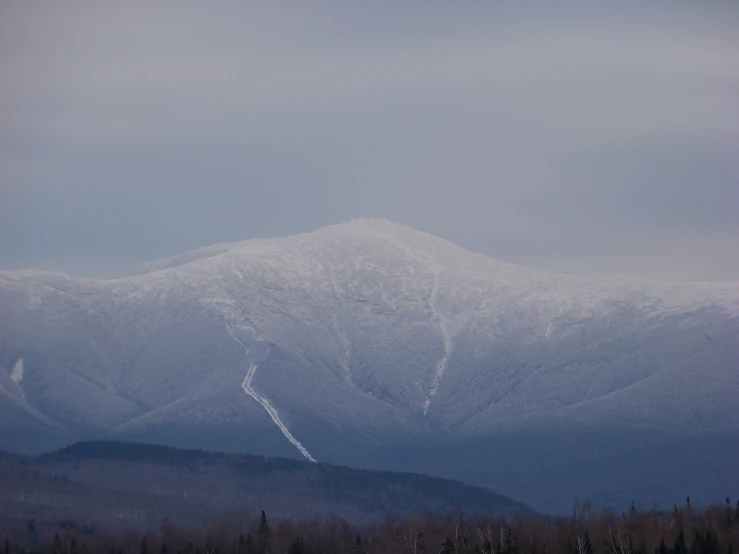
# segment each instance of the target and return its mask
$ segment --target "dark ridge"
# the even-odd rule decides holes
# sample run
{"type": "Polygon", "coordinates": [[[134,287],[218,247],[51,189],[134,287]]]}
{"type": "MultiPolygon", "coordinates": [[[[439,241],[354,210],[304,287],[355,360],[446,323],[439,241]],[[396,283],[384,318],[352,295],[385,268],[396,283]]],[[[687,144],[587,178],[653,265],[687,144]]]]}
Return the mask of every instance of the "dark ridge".
{"type": "Polygon", "coordinates": [[[280,475],[294,474],[315,483],[319,483],[329,497],[340,498],[352,492],[368,499],[375,497],[375,491],[393,489],[416,495],[419,499],[445,499],[449,503],[475,511],[484,511],[492,505],[505,506],[523,514],[535,514],[534,510],[508,497],[479,486],[466,484],[459,481],[407,472],[382,471],[350,468],[350,467],[280,458],[269,458],[262,456],[185,449],[146,443],[107,441],[80,441],[64,448],[27,460],[40,462],[44,465],[67,461],[97,461],[142,463],[193,470],[217,465],[229,467],[234,472],[251,478],[280,479],[280,475]]]}
{"type": "Polygon", "coordinates": [[[225,459],[230,455],[223,453],[182,449],[154,444],[144,443],[109,441],[81,441],[55,451],[37,457],[43,461],[55,461],[71,459],[112,460],[155,463],[165,465],[183,466],[198,462],[212,462],[225,459]]]}
{"type": "Polygon", "coordinates": [[[0,450],[0,460],[5,460],[16,461],[23,460],[28,457],[22,454],[16,453],[0,450]]]}
{"type": "Polygon", "coordinates": [[[269,458],[257,455],[234,454],[196,449],[186,449],[147,443],[103,441],[86,441],[78,442],[56,451],[38,456],[39,461],[59,461],[68,459],[109,460],[150,463],[169,466],[192,468],[190,467],[212,465],[216,463],[229,463],[234,469],[252,473],[261,473],[273,470],[292,471],[315,467],[314,463],[286,458],[269,458]]]}

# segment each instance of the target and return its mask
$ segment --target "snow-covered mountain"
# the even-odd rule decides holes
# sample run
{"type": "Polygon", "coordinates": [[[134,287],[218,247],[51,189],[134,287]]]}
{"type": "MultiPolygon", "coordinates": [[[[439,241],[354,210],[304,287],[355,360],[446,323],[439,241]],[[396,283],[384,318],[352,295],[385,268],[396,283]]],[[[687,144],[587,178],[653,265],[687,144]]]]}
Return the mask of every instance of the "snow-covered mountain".
{"type": "Polygon", "coordinates": [[[656,283],[618,278],[572,276],[535,271],[475,254],[432,236],[382,220],[358,220],[287,238],[216,245],[147,264],[126,278],[106,280],[74,279],[62,274],[32,271],[0,273],[0,448],[32,450],[90,437],[133,438],[174,445],[297,457],[363,466],[425,471],[488,485],[541,508],[567,508],[574,496],[593,495],[604,501],[710,495],[730,494],[725,457],[739,450],[739,283],[656,283]]]}

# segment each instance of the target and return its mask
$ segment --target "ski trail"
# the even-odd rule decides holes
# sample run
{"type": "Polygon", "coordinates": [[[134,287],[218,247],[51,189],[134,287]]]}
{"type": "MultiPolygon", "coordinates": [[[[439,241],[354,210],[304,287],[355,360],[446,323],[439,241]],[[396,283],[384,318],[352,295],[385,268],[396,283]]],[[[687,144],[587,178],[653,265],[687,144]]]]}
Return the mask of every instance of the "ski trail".
{"type": "Polygon", "coordinates": [[[272,420],[278,427],[287,440],[296,447],[299,452],[307,459],[312,462],[316,463],[316,459],[314,459],[303,445],[294,437],[286,426],[281,420],[277,411],[270,403],[267,399],[255,391],[251,386],[251,382],[256,372],[258,366],[253,363],[251,354],[249,348],[243,341],[236,337],[230,325],[226,323],[227,330],[232,337],[245,351],[249,359],[250,365],[241,386],[245,393],[250,396],[262,406],[268,414],[272,420]]]}
{"type": "Polygon", "coordinates": [[[545,338],[548,343],[549,340],[549,336],[551,328],[551,322],[549,322],[547,329],[545,333],[545,338]]]}
{"type": "Polygon", "coordinates": [[[424,403],[424,415],[427,414],[431,401],[437,393],[451,354],[452,348],[452,342],[451,337],[446,327],[445,321],[439,312],[436,307],[436,303],[438,295],[438,283],[441,270],[437,269],[434,274],[434,279],[432,291],[428,303],[434,319],[436,319],[442,334],[444,348],[444,352],[441,358],[437,363],[431,387],[424,403]]]}

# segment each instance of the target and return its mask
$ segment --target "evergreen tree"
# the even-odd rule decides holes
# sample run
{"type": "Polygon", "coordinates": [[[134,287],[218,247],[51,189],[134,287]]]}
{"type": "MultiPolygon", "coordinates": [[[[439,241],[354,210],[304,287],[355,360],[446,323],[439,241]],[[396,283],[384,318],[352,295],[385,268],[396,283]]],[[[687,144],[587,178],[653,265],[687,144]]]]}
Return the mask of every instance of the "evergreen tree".
{"type": "Polygon", "coordinates": [[[33,537],[35,537],[37,532],[36,523],[35,519],[33,518],[32,518],[27,521],[27,530],[29,534],[33,537]]]}
{"type": "Polygon", "coordinates": [[[287,549],[287,554],[306,554],[308,551],[305,546],[304,541],[302,537],[298,537],[287,549]]]}
{"type": "Polygon", "coordinates": [[[447,536],[441,546],[440,554],[451,554],[455,552],[455,545],[453,541],[447,536]]]}
{"type": "Polygon", "coordinates": [[[144,537],[141,544],[140,550],[140,554],[148,554],[148,550],[146,538],[144,537]]]}
{"type": "Polygon", "coordinates": [[[687,554],[687,550],[684,532],[682,526],[679,529],[679,533],[674,545],[673,550],[674,554],[687,554]]]}
{"type": "Polygon", "coordinates": [[[503,539],[502,544],[501,554],[517,554],[518,550],[517,545],[517,539],[513,538],[512,532],[510,528],[506,528],[503,539]]]}
{"type": "Polygon", "coordinates": [[[718,542],[716,536],[709,531],[705,531],[704,533],[696,532],[691,550],[691,554],[719,554],[718,542]]]}
{"type": "Polygon", "coordinates": [[[161,548],[160,550],[160,554],[165,554],[168,552],[167,548],[166,543],[163,543],[161,548]]]}
{"type": "Polygon", "coordinates": [[[587,530],[586,530],[584,534],[583,540],[584,544],[584,550],[585,554],[593,554],[593,551],[591,539],[587,530]]]}
{"type": "Polygon", "coordinates": [[[660,542],[659,546],[657,550],[657,554],[668,554],[668,553],[664,537],[663,535],[660,540],[660,542]]]}
{"type": "Polygon", "coordinates": [[[267,545],[269,540],[270,534],[270,529],[265,511],[263,509],[260,516],[258,534],[259,536],[257,548],[257,552],[260,554],[264,554],[267,550],[267,545]]]}
{"type": "Polygon", "coordinates": [[[244,550],[244,554],[256,554],[257,550],[254,543],[251,532],[247,533],[246,541],[244,550]]]}
{"type": "Polygon", "coordinates": [[[697,531],[694,536],[693,543],[691,547],[690,554],[702,554],[702,548],[703,538],[701,532],[697,531]]]}
{"type": "Polygon", "coordinates": [[[58,533],[55,533],[52,543],[52,548],[51,550],[52,554],[60,554],[63,552],[62,543],[58,533]]]}
{"type": "Polygon", "coordinates": [[[259,524],[259,533],[260,537],[266,538],[269,534],[270,530],[268,522],[265,511],[263,509],[261,512],[259,524]]]}
{"type": "Polygon", "coordinates": [[[365,551],[364,548],[363,542],[360,535],[358,534],[357,533],[354,549],[354,553],[357,554],[364,554],[365,551]]]}

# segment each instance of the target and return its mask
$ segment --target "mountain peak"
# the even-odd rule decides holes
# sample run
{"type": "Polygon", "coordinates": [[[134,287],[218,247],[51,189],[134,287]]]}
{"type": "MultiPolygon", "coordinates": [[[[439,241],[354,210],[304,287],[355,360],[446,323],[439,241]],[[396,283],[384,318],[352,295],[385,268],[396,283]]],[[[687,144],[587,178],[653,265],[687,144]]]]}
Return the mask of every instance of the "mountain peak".
{"type": "Polygon", "coordinates": [[[373,244],[378,248],[412,251],[418,254],[437,254],[446,253],[447,258],[458,258],[466,256],[483,259],[490,263],[495,263],[515,267],[504,262],[497,262],[491,258],[470,252],[459,246],[446,240],[408,226],[395,223],[385,218],[358,218],[318,228],[312,231],[289,236],[264,239],[260,238],[248,239],[236,242],[215,244],[145,263],[128,274],[130,276],[139,275],[182,266],[205,259],[228,254],[232,255],[251,256],[290,250],[317,253],[324,249],[331,249],[341,245],[350,250],[373,244]]]}

